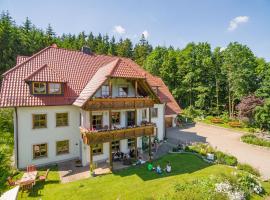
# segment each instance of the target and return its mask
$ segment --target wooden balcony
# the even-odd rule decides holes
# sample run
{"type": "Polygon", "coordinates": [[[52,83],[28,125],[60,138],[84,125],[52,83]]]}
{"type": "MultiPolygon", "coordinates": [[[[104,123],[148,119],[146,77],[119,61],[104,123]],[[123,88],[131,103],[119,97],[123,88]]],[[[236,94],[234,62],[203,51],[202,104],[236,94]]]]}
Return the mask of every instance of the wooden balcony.
{"type": "Polygon", "coordinates": [[[102,143],[125,139],[134,138],[144,136],[150,136],[154,135],[154,124],[150,124],[152,125],[146,125],[134,127],[119,129],[109,130],[105,130],[93,131],[82,128],[80,129],[84,143],[89,145],[102,143]]]}
{"type": "Polygon", "coordinates": [[[90,110],[95,111],[113,109],[113,110],[124,109],[129,109],[142,108],[153,107],[155,102],[154,101],[154,100],[148,97],[110,97],[106,98],[93,98],[87,102],[84,106],[85,111],[86,110],[90,110]]]}

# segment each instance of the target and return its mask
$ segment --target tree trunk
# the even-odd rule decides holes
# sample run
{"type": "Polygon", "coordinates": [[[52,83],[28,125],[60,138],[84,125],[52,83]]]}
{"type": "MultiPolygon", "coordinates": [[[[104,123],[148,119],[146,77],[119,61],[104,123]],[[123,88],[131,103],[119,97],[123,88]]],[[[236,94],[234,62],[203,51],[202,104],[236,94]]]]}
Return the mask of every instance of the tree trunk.
{"type": "Polygon", "coordinates": [[[218,116],[219,116],[219,83],[217,77],[216,79],[216,108],[218,116]]]}

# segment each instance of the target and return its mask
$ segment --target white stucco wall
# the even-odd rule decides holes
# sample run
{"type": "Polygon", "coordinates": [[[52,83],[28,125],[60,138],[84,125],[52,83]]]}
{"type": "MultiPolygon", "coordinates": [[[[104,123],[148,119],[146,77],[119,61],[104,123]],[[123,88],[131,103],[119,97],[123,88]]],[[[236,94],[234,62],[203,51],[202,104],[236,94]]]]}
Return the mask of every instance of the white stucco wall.
{"type": "Polygon", "coordinates": [[[164,122],[164,108],[165,104],[156,104],[155,103],[154,108],[158,108],[158,115],[157,117],[153,117],[152,116],[151,121],[156,124],[157,130],[157,136],[159,140],[163,140],[165,135],[164,122]]]}
{"type": "Polygon", "coordinates": [[[79,120],[79,108],[74,106],[49,106],[45,107],[22,107],[18,108],[18,139],[19,143],[18,148],[19,163],[18,168],[25,168],[28,164],[41,165],[57,162],[63,160],[75,158],[80,156],[80,143],[79,120]],[[32,129],[32,114],[47,114],[47,128],[37,129],[32,129]],[[42,144],[47,142],[48,150],[48,156],[45,158],[33,159],[33,144],[42,144]],[[69,140],[69,154],[60,155],[56,155],[56,141],[61,141],[64,140],[69,140]],[[69,121],[69,125],[64,127],[56,127],[56,113],[60,113],[62,112],[68,112],[69,121]]]}

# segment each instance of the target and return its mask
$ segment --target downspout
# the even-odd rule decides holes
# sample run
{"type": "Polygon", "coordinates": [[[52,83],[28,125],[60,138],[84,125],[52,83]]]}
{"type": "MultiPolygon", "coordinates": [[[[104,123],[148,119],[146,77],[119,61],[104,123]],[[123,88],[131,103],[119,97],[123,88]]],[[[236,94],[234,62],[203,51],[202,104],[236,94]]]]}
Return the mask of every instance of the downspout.
{"type": "Polygon", "coordinates": [[[14,139],[15,155],[15,165],[18,170],[19,165],[19,161],[18,150],[18,118],[17,107],[15,107],[15,128],[16,126],[14,133],[14,139]]]}

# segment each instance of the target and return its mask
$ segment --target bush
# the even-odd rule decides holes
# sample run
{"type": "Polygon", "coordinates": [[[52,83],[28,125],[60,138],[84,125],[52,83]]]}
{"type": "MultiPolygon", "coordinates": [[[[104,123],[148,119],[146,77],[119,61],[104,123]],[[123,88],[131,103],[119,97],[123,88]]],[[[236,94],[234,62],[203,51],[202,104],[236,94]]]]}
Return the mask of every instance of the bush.
{"type": "Polygon", "coordinates": [[[229,114],[227,111],[224,111],[221,116],[220,116],[222,120],[226,123],[229,122],[230,119],[229,114]]]}
{"type": "Polygon", "coordinates": [[[185,110],[184,110],[182,115],[188,118],[193,119],[197,117],[203,116],[204,114],[202,110],[199,110],[192,106],[187,107],[185,110]]]}
{"type": "Polygon", "coordinates": [[[237,169],[240,170],[246,171],[247,172],[251,174],[256,176],[260,176],[260,172],[258,170],[247,164],[238,163],[237,165],[237,169]]]}
{"type": "Polygon", "coordinates": [[[0,109],[0,131],[3,132],[8,132],[12,133],[13,131],[13,120],[12,115],[13,117],[13,113],[12,109],[0,109]]]}
{"type": "Polygon", "coordinates": [[[249,144],[252,144],[260,146],[270,147],[270,141],[260,138],[253,134],[245,134],[247,135],[243,135],[241,138],[242,141],[249,144]]]}
{"type": "Polygon", "coordinates": [[[220,164],[223,164],[231,166],[236,166],[237,164],[237,158],[231,155],[226,154],[220,151],[216,151],[218,152],[215,152],[216,162],[220,164]]]}
{"type": "Polygon", "coordinates": [[[214,153],[214,149],[209,145],[204,143],[198,143],[196,144],[188,147],[190,148],[188,150],[192,152],[195,152],[203,156],[206,156],[208,152],[209,153],[214,153]]]}

